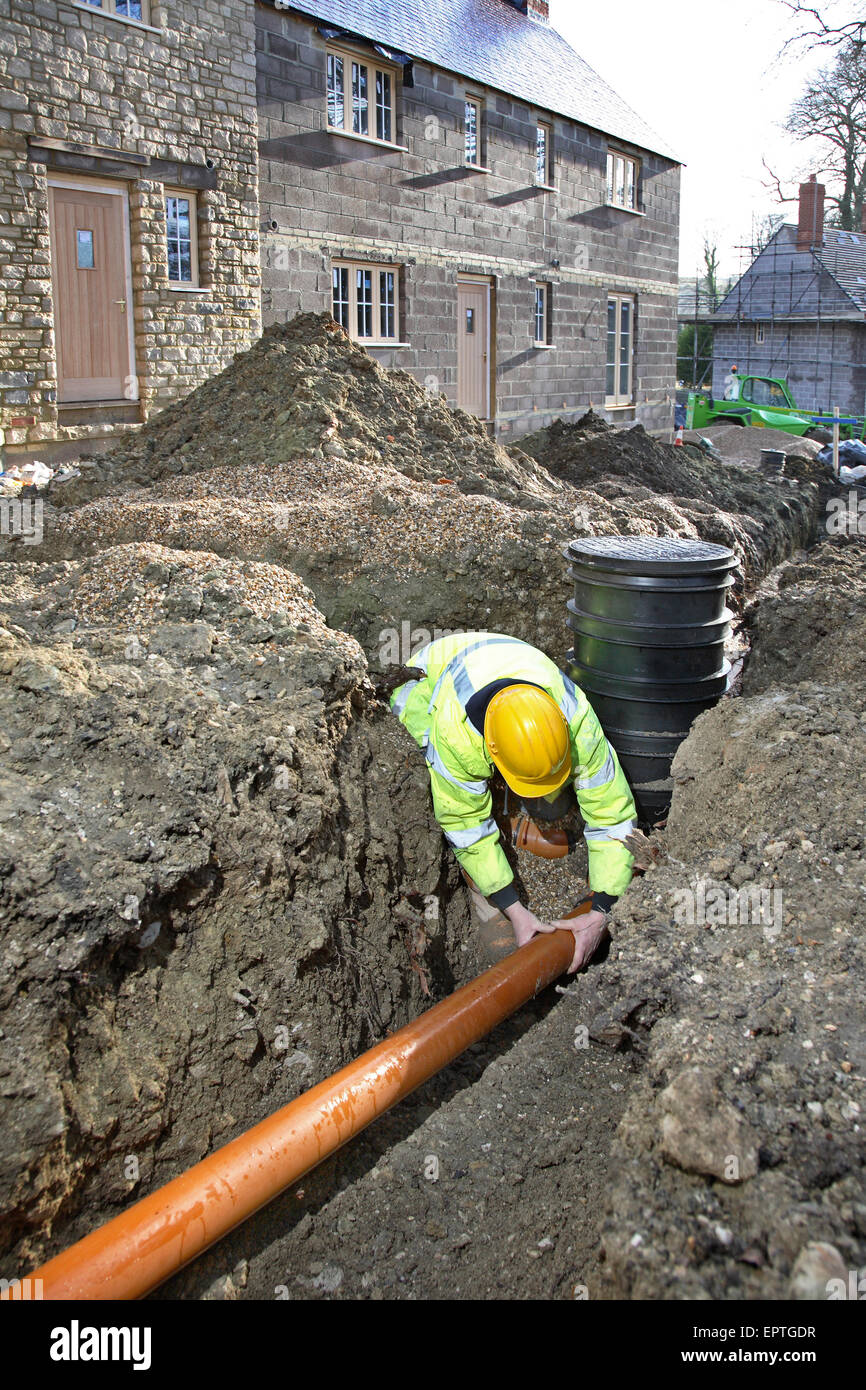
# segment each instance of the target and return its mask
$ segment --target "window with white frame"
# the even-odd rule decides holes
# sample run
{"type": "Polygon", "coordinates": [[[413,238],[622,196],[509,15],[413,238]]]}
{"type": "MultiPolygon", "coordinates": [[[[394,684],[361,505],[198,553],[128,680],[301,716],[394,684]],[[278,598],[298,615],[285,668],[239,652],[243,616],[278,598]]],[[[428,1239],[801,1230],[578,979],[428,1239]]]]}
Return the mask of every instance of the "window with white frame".
{"type": "Polygon", "coordinates": [[[534,291],[534,346],[548,346],[551,340],[550,327],[550,313],[551,301],[549,284],[545,282],[535,282],[534,291]]]}
{"type": "Polygon", "coordinates": [[[536,184],[542,186],[552,186],[552,126],[548,123],[538,121],[536,129],[536,184]]]}
{"type": "Polygon", "coordinates": [[[632,296],[615,295],[608,298],[606,389],[606,405],[611,406],[632,404],[633,399],[633,367],[635,300],[632,296]]]}
{"type": "Polygon", "coordinates": [[[755,330],[755,341],[756,345],[762,345],[765,341],[765,325],[761,324],[757,324],[755,330]]]}
{"type": "Polygon", "coordinates": [[[615,151],[609,151],[607,157],[607,203],[632,211],[638,211],[638,191],[639,165],[638,161],[615,151]]]}
{"type": "Polygon", "coordinates": [[[165,192],[165,203],[167,258],[169,286],[177,288],[196,288],[199,284],[199,275],[195,193],[167,188],[165,192]]]}
{"type": "Polygon", "coordinates": [[[353,339],[363,342],[396,342],[399,338],[399,268],[393,265],[379,265],[370,263],[334,262],[332,268],[332,307],[333,317],[353,339]]]}
{"type": "Polygon", "coordinates": [[[149,23],[150,15],[150,9],[149,0],[77,0],[78,3],[101,9],[105,13],[124,18],[132,19],[142,23],[149,23]]]}
{"type": "Polygon", "coordinates": [[[329,128],[394,144],[396,128],[395,116],[396,70],[377,63],[371,63],[361,56],[347,51],[329,47],[327,51],[327,118],[329,128]]]}
{"type": "Polygon", "coordinates": [[[483,129],[483,103],[477,98],[473,96],[467,96],[465,100],[464,123],[464,139],[465,163],[470,166],[482,166],[484,162],[482,147],[483,129]]]}

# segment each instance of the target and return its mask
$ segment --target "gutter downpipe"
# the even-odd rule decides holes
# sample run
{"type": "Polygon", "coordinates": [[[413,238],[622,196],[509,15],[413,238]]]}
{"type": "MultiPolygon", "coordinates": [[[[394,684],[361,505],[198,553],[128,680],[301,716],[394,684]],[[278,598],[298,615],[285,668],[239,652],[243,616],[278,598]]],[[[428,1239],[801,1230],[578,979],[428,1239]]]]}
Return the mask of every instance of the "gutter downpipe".
{"type": "MultiPolygon", "coordinates": [[[[41,1280],[45,1300],[130,1300],[146,1295],[301,1178],[563,974],[573,957],[574,938],[570,932],[560,930],[536,937],[360,1057],[41,1266],[30,1278],[41,1280]]],[[[591,909],[590,899],[568,914],[571,918],[591,909]]]]}

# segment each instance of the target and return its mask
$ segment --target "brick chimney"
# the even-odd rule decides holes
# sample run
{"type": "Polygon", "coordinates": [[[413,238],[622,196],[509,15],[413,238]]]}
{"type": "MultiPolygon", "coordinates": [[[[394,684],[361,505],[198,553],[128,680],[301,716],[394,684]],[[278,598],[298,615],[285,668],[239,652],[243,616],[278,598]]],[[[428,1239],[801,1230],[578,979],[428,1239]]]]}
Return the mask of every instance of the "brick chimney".
{"type": "Polygon", "coordinates": [[[817,182],[816,176],[812,175],[809,181],[799,186],[799,216],[796,246],[800,250],[806,250],[823,245],[825,186],[817,182]]]}
{"type": "Polygon", "coordinates": [[[513,7],[537,22],[549,25],[549,0],[507,0],[513,7]]]}

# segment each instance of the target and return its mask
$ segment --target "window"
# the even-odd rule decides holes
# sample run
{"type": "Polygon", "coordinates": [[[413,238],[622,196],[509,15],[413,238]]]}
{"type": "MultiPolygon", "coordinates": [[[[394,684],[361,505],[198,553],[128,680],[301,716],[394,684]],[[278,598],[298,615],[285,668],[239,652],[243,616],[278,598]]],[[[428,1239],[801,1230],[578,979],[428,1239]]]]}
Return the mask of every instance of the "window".
{"type": "Polygon", "coordinates": [[[395,130],[394,97],[396,86],[395,70],[368,63],[359,56],[347,51],[327,49],[327,116],[329,128],[388,143],[394,143],[395,130]]]}
{"type": "Polygon", "coordinates": [[[632,211],[638,211],[638,188],[639,166],[636,160],[615,152],[608,152],[607,161],[607,203],[632,211]]]}
{"type": "Polygon", "coordinates": [[[483,166],[482,144],[483,106],[479,100],[473,97],[467,97],[465,101],[464,130],[465,154],[466,165],[483,166]]]}
{"type": "Polygon", "coordinates": [[[101,9],[106,13],[125,18],[136,20],[142,23],[149,23],[149,0],[77,0],[78,3],[101,9]]]}
{"type": "Polygon", "coordinates": [[[397,267],[370,264],[335,263],[332,268],[332,316],[354,340],[365,342],[398,342],[398,307],[399,271],[397,267]]]}
{"type": "Polygon", "coordinates": [[[550,186],[552,182],[552,169],[551,150],[552,128],[549,124],[539,122],[537,126],[536,147],[536,184],[540,186],[550,186]]]}
{"type": "Polygon", "coordinates": [[[165,198],[168,275],[169,285],[175,287],[199,287],[196,224],[196,202],[194,194],[167,189],[165,198]]]}
{"type": "Polygon", "coordinates": [[[551,340],[549,316],[550,304],[550,285],[543,282],[536,282],[534,289],[535,304],[534,309],[534,342],[536,346],[549,346],[551,340]]]}
{"type": "Polygon", "coordinates": [[[755,330],[755,341],[756,345],[762,345],[765,341],[765,325],[761,324],[757,324],[755,330]]]}
{"type": "Polygon", "coordinates": [[[610,406],[631,404],[633,397],[633,352],[635,303],[633,298],[625,296],[611,296],[608,302],[606,389],[606,404],[610,406]]]}
{"type": "Polygon", "coordinates": [[[94,248],[94,234],[92,229],[76,229],[77,269],[95,269],[94,248]]]}

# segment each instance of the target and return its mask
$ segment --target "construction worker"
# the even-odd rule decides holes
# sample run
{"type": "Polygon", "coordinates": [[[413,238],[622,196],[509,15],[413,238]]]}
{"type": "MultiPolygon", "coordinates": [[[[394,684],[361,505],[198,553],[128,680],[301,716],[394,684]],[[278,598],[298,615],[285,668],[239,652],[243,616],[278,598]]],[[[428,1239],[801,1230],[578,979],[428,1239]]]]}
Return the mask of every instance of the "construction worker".
{"type": "Polygon", "coordinates": [[[723,381],[724,391],[724,399],[731,401],[738,400],[740,396],[740,379],[738,375],[738,368],[736,364],[732,364],[730,373],[725,376],[723,381]]]}
{"type": "Polygon", "coordinates": [[[609,910],[631,880],[633,857],[623,841],[637,823],[634,801],[618,760],[583,692],[540,651],[515,638],[494,633],[473,632],[436,639],[418,651],[407,663],[420,674],[395,689],[390,706],[422,749],[429,767],[435,815],[468,880],[476,907],[485,903],[507,916],[519,947],[539,932],[567,929],[575,934],[575,953],[568,973],[574,973],[591,958],[604,937],[609,910]],[[576,796],[585,825],[593,909],[578,920],[541,922],[519,899],[493,814],[490,781],[496,768],[533,818],[548,820],[562,816],[576,796]]]}

